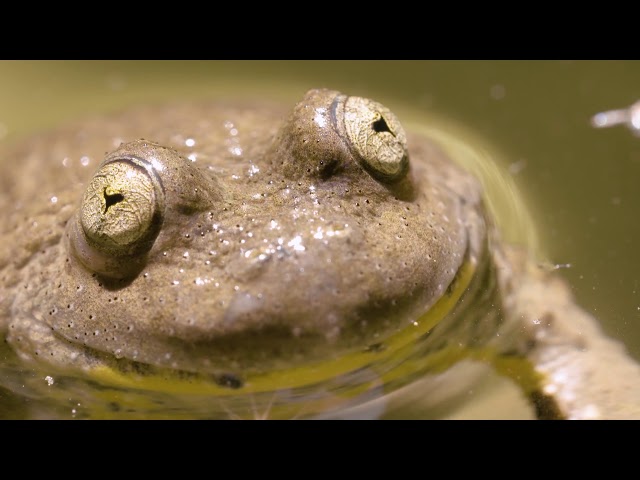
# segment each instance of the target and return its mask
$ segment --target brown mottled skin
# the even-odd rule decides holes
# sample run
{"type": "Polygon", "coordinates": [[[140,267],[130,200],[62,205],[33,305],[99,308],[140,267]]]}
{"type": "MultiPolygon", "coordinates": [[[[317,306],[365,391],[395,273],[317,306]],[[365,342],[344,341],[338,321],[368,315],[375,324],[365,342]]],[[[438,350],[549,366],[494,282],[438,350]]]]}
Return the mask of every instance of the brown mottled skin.
{"type": "MultiPolygon", "coordinates": [[[[0,207],[5,214],[0,230],[0,335],[6,337],[9,362],[28,369],[43,365],[65,372],[83,372],[119,361],[199,374],[247,376],[330,359],[377,344],[408,327],[446,293],[464,262],[494,270],[502,320],[484,333],[482,344],[492,345],[495,358],[481,358],[491,363],[510,354],[526,360],[535,372],[526,388],[541,417],[582,418],[623,418],[639,416],[640,370],[619,345],[603,336],[594,320],[574,305],[562,282],[532,268],[522,254],[502,246],[484,211],[479,183],[455,164],[430,140],[407,132],[409,168],[392,181],[376,175],[357,155],[331,117],[331,106],[339,92],[314,89],[296,107],[253,104],[197,103],[143,107],[67,126],[25,140],[2,152],[0,207]],[[150,163],[161,184],[164,206],[142,248],[120,256],[84,248],[81,219],[83,193],[103,161],[132,157],[150,163]],[[603,358],[609,363],[607,372],[599,365],[603,358]],[[616,369],[624,375],[612,379],[616,369]]],[[[472,352],[479,340],[468,337],[465,341],[472,352]]]]}

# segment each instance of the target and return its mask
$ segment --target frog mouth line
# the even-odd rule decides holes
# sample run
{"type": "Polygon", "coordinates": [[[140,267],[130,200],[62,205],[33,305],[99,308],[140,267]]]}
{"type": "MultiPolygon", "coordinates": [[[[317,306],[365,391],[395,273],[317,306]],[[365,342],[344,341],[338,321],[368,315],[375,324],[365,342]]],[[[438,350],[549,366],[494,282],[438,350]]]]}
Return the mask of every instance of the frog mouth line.
{"type": "Polygon", "coordinates": [[[89,376],[94,380],[110,385],[130,389],[182,394],[227,396],[248,393],[255,394],[286,388],[299,388],[328,381],[341,376],[380,364],[386,367],[373,369],[379,370],[384,381],[403,375],[390,366],[397,364],[412,351],[421,337],[429,335],[432,329],[451,311],[467,289],[476,272],[476,265],[467,254],[455,277],[440,299],[426,312],[411,324],[382,341],[325,362],[302,365],[285,370],[253,374],[245,377],[231,373],[205,374],[156,366],[127,359],[115,359],[107,353],[83,346],[100,364],[89,369],[89,376]]]}
{"type": "MultiPolygon", "coordinates": [[[[241,376],[229,372],[203,373],[160,367],[127,359],[117,359],[109,354],[84,346],[84,353],[93,360],[94,366],[78,369],[73,374],[67,369],[40,368],[43,377],[34,376],[30,386],[33,398],[47,398],[49,402],[57,398],[56,405],[68,404],[74,398],[84,405],[91,418],[120,418],[127,412],[131,412],[132,418],[162,416],[214,416],[221,412],[211,405],[217,399],[233,399],[234,405],[250,402],[273,404],[272,414],[285,418],[296,416],[301,405],[310,415],[340,410],[344,407],[359,405],[391,392],[429,373],[439,373],[464,356],[464,352],[442,349],[432,342],[434,327],[453,315],[457,317],[461,299],[475,295],[483,276],[478,274],[490,262],[482,261],[480,265],[467,254],[456,275],[443,295],[416,321],[382,341],[327,361],[298,366],[284,370],[241,376]],[[43,385],[42,379],[46,373],[47,378],[55,377],[55,387],[43,385]],[[276,397],[281,398],[280,403],[273,401],[276,397]]],[[[56,332],[50,332],[62,340],[56,332]]]]}

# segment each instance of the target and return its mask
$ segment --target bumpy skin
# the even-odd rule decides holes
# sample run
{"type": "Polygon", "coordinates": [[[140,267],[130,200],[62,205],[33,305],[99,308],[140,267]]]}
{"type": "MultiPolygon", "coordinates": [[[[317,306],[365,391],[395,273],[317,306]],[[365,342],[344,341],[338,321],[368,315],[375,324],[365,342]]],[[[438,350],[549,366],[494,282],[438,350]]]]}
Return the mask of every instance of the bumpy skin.
{"type": "Polygon", "coordinates": [[[503,248],[485,219],[477,181],[454,164],[429,139],[407,134],[408,149],[395,167],[382,161],[403,153],[405,134],[391,113],[378,104],[328,90],[313,90],[290,112],[274,106],[201,103],[139,108],[122,114],[87,121],[26,140],[2,154],[0,207],[6,216],[0,228],[0,331],[24,365],[43,363],[65,370],[86,370],[119,359],[188,372],[245,375],[332,358],[373,345],[411,325],[446,292],[464,262],[476,266],[484,256],[495,269],[506,319],[500,327],[505,333],[490,352],[476,357],[498,364],[506,353],[527,359],[534,372],[523,387],[535,401],[541,417],[621,417],[638,415],[638,368],[615,343],[603,338],[594,321],[572,304],[570,298],[528,268],[525,260],[503,248]],[[600,374],[599,358],[610,355],[609,370],[629,371],[622,383],[600,374]],[[129,171],[147,179],[143,189],[131,179],[113,183],[114,171],[129,171]],[[576,344],[568,318],[582,318],[586,327],[577,333],[586,343],[576,344]],[[346,126],[350,105],[356,121],[367,123],[361,141],[351,123],[346,126]],[[133,221],[134,228],[104,246],[106,232],[126,228],[133,221]],[[383,113],[384,121],[358,113],[362,105],[383,113]],[[149,216],[140,213],[148,195],[154,196],[149,216]],[[141,217],[147,229],[140,234],[134,226],[141,217]],[[116,216],[96,223],[99,214],[116,216]],[[112,161],[120,167],[103,170],[112,161]],[[561,369],[570,382],[557,376],[561,369]]]}

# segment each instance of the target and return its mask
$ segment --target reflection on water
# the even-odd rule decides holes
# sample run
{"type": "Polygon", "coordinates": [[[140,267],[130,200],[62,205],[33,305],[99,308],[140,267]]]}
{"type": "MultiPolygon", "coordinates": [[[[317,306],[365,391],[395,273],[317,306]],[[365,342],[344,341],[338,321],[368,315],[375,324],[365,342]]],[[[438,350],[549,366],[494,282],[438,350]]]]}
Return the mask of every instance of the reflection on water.
{"type": "MultiPolygon", "coordinates": [[[[378,99],[412,124],[409,128],[423,128],[480,177],[488,193],[488,204],[508,240],[528,246],[547,267],[556,268],[569,280],[580,304],[601,319],[608,334],[624,339],[633,354],[640,359],[640,304],[635,249],[640,233],[636,219],[640,193],[636,186],[640,173],[640,144],[624,128],[598,132],[589,125],[594,112],[604,112],[614,105],[628,105],[640,96],[640,65],[636,62],[322,62],[187,63],[177,64],[118,62],[22,63],[3,62],[0,69],[4,94],[0,94],[0,141],[7,142],[31,130],[56,125],[59,121],[90,113],[116,109],[127,104],[173,98],[253,93],[294,100],[309,87],[325,86],[378,99]]],[[[244,417],[274,411],[279,399],[273,394],[262,399],[244,399],[238,404],[221,406],[228,416],[244,417]]],[[[632,121],[632,110],[624,110],[626,118],[596,117],[597,127],[632,121]]],[[[386,395],[385,408],[407,408],[397,395],[386,395]]],[[[11,398],[6,409],[21,417],[19,405],[11,398]]],[[[380,402],[373,404],[370,416],[379,416],[380,402]]],[[[0,402],[9,397],[0,388],[0,402]]]]}
{"type": "Polygon", "coordinates": [[[500,153],[487,143],[459,125],[445,122],[441,119],[423,115],[419,118],[414,118],[407,112],[409,120],[405,122],[408,128],[436,141],[453,159],[480,180],[485,193],[485,203],[502,234],[503,238],[511,243],[516,243],[542,257],[541,247],[536,229],[531,216],[525,205],[523,197],[519,192],[511,172],[523,167],[511,164],[508,170],[504,168],[504,162],[500,162],[500,153]]]}

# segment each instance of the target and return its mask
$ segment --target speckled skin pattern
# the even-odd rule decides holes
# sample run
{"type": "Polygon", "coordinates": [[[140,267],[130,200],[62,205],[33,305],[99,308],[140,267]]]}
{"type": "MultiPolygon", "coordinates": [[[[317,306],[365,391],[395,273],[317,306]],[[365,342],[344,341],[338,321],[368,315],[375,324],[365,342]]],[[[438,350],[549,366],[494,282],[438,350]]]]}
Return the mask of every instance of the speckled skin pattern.
{"type": "Polygon", "coordinates": [[[3,228],[3,248],[2,321],[9,328],[11,344],[25,355],[68,363],[71,355],[75,362],[93,362],[89,352],[79,346],[156,365],[199,371],[233,367],[263,369],[278,361],[318,357],[367,343],[409,324],[435,301],[449,285],[470,246],[469,231],[480,237],[482,230],[469,228],[467,222],[479,222],[479,190],[474,180],[452,164],[433,144],[413,140],[409,156],[429,160],[415,163],[409,175],[390,186],[372,178],[353,157],[328,120],[322,128],[315,119],[319,108],[328,108],[338,92],[316,90],[287,117],[287,110],[223,108],[208,104],[144,108],[47,134],[21,145],[9,154],[20,175],[3,177],[3,208],[11,213],[3,228]],[[126,257],[112,261],[125,270],[140,262],[124,280],[106,278],[79,263],[74,246],[78,244],[73,228],[85,188],[108,150],[109,158],[130,155],[159,162],[166,206],[160,232],[145,258],[126,257]],[[44,336],[23,325],[34,322],[50,328],[44,336]]]}
{"type": "MultiPolygon", "coordinates": [[[[477,263],[491,230],[486,221],[478,181],[454,164],[433,142],[407,132],[408,165],[396,179],[374,174],[336,124],[335,101],[342,94],[328,90],[312,90],[294,107],[254,104],[197,103],[142,107],[71,125],[23,141],[3,152],[0,203],[5,218],[0,227],[0,332],[25,364],[42,361],[61,368],[85,370],[113,358],[192,372],[258,372],[335,356],[373,344],[410,325],[445,293],[463,262],[477,263]],[[118,256],[87,246],[81,223],[84,192],[103,163],[130,159],[138,159],[150,168],[163,203],[143,246],[118,256]]],[[[495,248],[496,262],[501,264],[500,285],[506,311],[519,311],[509,327],[514,348],[546,374],[560,344],[568,353],[577,351],[574,340],[554,326],[540,332],[540,307],[550,311],[547,320],[557,317],[557,304],[567,305],[568,316],[583,315],[566,294],[544,287],[546,280],[495,248]],[[519,301],[538,287],[537,300],[519,301]],[[536,286],[523,293],[520,286],[528,282],[536,286]]],[[[560,417],[634,416],[638,408],[617,408],[618,388],[601,403],[597,387],[584,404],[576,401],[587,381],[563,397],[564,384],[549,380],[536,395],[546,398],[560,417]]],[[[638,369],[617,345],[610,348],[630,372],[627,405],[638,399],[638,369]]],[[[596,353],[577,362],[591,372],[597,370],[596,353]]],[[[609,344],[589,317],[594,326],[592,344],[609,344]]]]}

